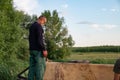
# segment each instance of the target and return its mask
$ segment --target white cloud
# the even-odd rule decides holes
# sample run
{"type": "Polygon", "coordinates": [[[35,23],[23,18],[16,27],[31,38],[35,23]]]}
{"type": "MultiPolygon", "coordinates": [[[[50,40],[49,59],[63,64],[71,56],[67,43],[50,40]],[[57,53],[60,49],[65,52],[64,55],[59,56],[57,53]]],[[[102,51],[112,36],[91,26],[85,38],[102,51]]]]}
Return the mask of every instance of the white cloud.
{"type": "Polygon", "coordinates": [[[110,11],[115,12],[119,12],[119,9],[112,8],[111,10],[110,8],[110,11]]]}
{"type": "Polygon", "coordinates": [[[105,8],[100,9],[103,11],[112,12],[119,12],[119,9],[117,8],[111,8],[109,9],[105,8]]]}
{"type": "Polygon", "coordinates": [[[61,11],[59,11],[60,16],[62,17],[68,14],[67,10],[68,6],[68,4],[61,5],[62,8],[61,11]]]}
{"type": "Polygon", "coordinates": [[[66,11],[61,11],[60,14],[61,16],[65,16],[66,15],[66,11]]]}
{"type": "Polygon", "coordinates": [[[87,21],[82,21],[77,24],[86,24],[90,26],[91,28],[99,30],[103,30],[108,29],[106,30],[111,29],[118,27],[118,25],[110,24],[99,24],[87,21]]]}
{"type": "Polygon", "coordinates": [[[100,28],[100,25],[98,24],[92,24],[90,25],[92,28],[96,28],[96,29],[100,28]]]}
{"type": "Polygon", "coordinates": [[[67,15],[69,13],[65,10],[61,10],[63,11],[58,11],[60,17],[63,17],[67,15]]]}
{"type": "Polygon", "coordinates": [[[107,11],[107,9],[105,8],[100,9],[103,11],[107,11]]]}
{"type": "Polygon", "coordinates": [[[109,24],[92,24],[91,27],[96,29],[103,30],[107,30],[105,29],[109,30],[107,29],[112,29],[116,27],[117,27],[117,25],[109,24]]]}
{"type": "Polygon", "coordinates": [[[31,14],[29,15],[35,14],[39,14],[41,9],[41,7],[38,1],[39,0],[33,0],[35,1],[31,0],[13,0],[14,6],[17,10],[21,10],[25,12],[26,13],[31,14]]]}
{"type": "Polygon", "coordinates": [[[64,4],[63,6],[62,4],[62,8],[66,9],[67,7],[68,9],[68,4],[64,4]]]}
{"type": "Polygon", "coordinates": [[[103,28],[110,29],[112,29],[116,27],[117,27],[117,25],[109,24],[105,24],[104,23],[103,28]]]}
{"type": "Polygon", "coordinates": [[[94,23],[87,21],[82,21],[77,24],[94,24],[94,23]]]}
{"type": "Polygon", "coordinates": [[[110,11],[114,12],[118,10],[116,9],[110,9],[110,11]]]}

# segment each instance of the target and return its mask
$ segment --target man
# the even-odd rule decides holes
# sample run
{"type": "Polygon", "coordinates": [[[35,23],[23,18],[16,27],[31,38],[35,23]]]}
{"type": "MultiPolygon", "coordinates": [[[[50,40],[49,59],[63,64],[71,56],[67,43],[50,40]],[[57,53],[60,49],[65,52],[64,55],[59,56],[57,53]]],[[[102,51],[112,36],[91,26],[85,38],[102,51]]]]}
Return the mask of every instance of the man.
{"type": "Polygon", "coordinates": [[[114,73],[114,80],[120,80],[120,59],[117,59],[115,64],[114,65],[113,71],[114,73]]]}
{"type": "Polygon", "coordinates": [[[40,16],[37,21],[33,23],[30,27],[29,32],[29,42],[30,56],[30,64],[28,76],[28,80],[43,80],[43,78],[46,66],[45,61],[45,57],[47,57],[47,51],[45,45],[44,33],[43,35],[44,31],[42,27],[46,22],[47,21],[45,17],[44,16],[40,16]]]}

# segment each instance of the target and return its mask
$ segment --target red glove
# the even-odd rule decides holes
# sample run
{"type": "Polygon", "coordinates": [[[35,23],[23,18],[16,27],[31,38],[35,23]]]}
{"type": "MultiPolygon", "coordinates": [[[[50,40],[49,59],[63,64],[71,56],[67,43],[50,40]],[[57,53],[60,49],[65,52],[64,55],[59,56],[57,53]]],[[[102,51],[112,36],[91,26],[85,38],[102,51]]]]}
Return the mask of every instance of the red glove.
{"type": "Polygon", "coordinates": [[[46,49],[44,52],[43,50],[43,56],[46,57],[47,57],[48,53],[46,49]]]}

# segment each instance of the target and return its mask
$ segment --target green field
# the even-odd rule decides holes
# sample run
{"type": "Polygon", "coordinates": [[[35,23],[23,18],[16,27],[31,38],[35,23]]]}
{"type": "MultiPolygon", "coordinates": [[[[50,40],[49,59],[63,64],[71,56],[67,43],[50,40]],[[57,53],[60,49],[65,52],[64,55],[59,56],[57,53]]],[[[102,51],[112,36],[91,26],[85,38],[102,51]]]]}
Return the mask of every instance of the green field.
{"type": "Polygon", "coordinates": [[[72,52],[71,56],[68,57],[63,60],[88,60],[92,63],[105,64],[114,64],[116,60],[116,59],[120,58],[120,51],[119,53],[109,52],[90,52],[84,53],[78,52],[76,53],[77,52],[73,53],[72,52]]]}

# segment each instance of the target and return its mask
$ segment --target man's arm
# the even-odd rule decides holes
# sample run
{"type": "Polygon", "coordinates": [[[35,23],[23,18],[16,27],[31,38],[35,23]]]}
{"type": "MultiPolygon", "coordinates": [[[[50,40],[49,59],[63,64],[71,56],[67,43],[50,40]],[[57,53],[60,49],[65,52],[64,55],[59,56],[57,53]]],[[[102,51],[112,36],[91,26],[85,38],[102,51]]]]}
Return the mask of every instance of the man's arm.
{"type": "Polygon", "coordinates": [[[46,50],[46,49],[43,39],[43,31],[42,26],[37,26],[37,38],[38,44],[42,51],[46,50]]]}
{"type": "Polygon", "coordinates": [[[43,52],[44,57],[47,57],[47,53],[48,55],[46,48],[45,42],[43,38],[44,37],[43,34],[44,33],[42,27],[43,26],[37,26],[38,30],[37,28],[37,34],[38,40],[37,40],[40,47],[43,52]]]}

